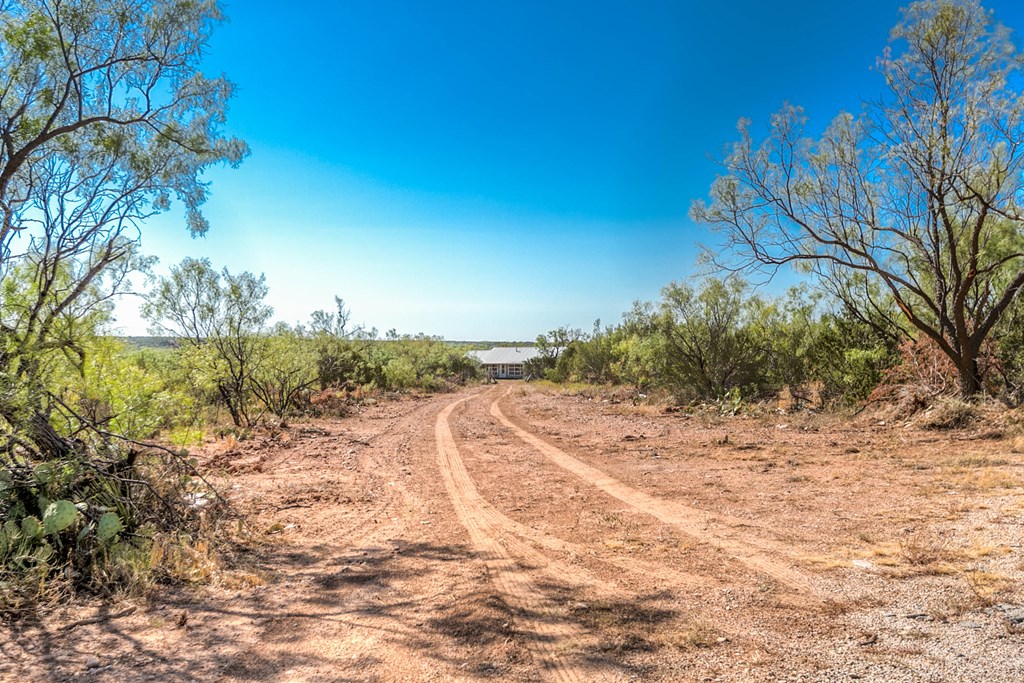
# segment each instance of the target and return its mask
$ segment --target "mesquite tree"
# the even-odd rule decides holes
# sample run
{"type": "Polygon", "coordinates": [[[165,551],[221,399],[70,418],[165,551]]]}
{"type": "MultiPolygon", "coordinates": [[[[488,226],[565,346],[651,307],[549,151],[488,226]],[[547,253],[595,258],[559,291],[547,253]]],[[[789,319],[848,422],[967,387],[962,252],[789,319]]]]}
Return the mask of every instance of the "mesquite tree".
{"type": "Polygon", "coordinates": [[[211,31],[222,19],[216,0],[0,0],[0,284],[4,298],[0,322],[0,425],[8,443],[43,457],[63,457],[78,446],[52,427],[56,405],[46,385],[45,360],[57,353],[72,361],[81,356],[81,335],[90,331],[82,323],[109,309],[111,298],[124,289],[127,273],[143,264],[136,252],[140,225],[151,215],[166,210],[175,198],[184,206],[190,232],[201,235],[208,228],[200,210],[208,191],[199,178],[203,170],[216,162],[238,163],[247,152],[245,145],[221,131],[232,86],[223,78],[205,78],[198,66],[211,31]]]}
{"type": "Polygon", "coordinates": [[[111,431],[116,423],[67,390],[68,370],[85,369],[95,333],[109,317],[112,299],[125,290],[129,273],[146,264],[137,249],[142,223],[177,200],[184,206],[190,231],[197,235],[208,228],[200,210],[208,192],[199,175],[213,163],[238,163],[247,152],[244,144],[222,133],[230,82],[204,77],[198,67],[210,32],[221,19],[216,0],[0,0],[0,522],[0,611],[11,593],[43,589],[46,576],[55,572],[101,588],[116,574],[102,568],[118,561],[117,543],[146,544],[142,526],[178,532],[198,528],[198,515],[185,493],[194,493],[198,482],[194,467],[174,451],[147,448],[111,431]]]}
{"type": "Polygon", "coordinates": [[[236,426],[251,426],[254,421],[249,409],[253,378],[265,358],[267,343],[266,326],[273,312],[272,308],[264,303],[268,290],[264,275],[257,276],[249,272],[233,275],[226,269],[218,273],[207,259],[187,258],[171,269],[170,276],[160,278],[143,307],[142,313],[153,325],[153,332],[171,334],[182,343],[205,353],[209,362],[209,370],[221,401],[228,410],[236,426]]]}
{"type": "Polygon", "coordinates": [[[878,65],[889,89],[877,100],[864,103],[861,115],[840,114],[816,140],[806,136],[804,111],[788,105],[772,118],[768,138],[756,144],[746,121],[740,123],[741,138],[724,161],[725,172],[711,185],[710,202],[695,202],[691,216],[724,234],[728,257],[719,263],[734,269],[774,269],[791,263],[813,274],[865,320],[894,309],[899,323],[930,338],[957,367],[963,396],[973,395],[982,388],[981,357],[987,337],[1024,287],[1024,98],[1021,93],[1021,56],[1008,31],[974,0],[940,0],[915,3],[905,10],[878,65]]]}

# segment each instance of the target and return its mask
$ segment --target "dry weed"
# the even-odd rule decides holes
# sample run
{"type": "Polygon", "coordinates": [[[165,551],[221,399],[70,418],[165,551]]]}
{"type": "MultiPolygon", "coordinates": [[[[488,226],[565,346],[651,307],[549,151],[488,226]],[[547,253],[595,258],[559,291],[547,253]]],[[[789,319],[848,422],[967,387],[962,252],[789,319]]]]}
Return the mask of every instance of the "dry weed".
{"type": "Polygon", "coordinates": [[[219,567],[213,548],[210,543],[204,540],[193,542],[185,538],[176,538],[162,533],[154,537],[150,551],[149,563],[151,568],[172,580],[190,583],[206,583],[212,579],[219,567]]]}
{"type": "Polygon", "coordinates": [[[924,531],[917,531],[909,534],[898,542],[899,548],[898,557],[910,566],[929,573],[949,573],[949,568],[944,564],[951,561],[955,557],[949,546],[949,538],[941,536],[937,536],[924,531]]]}
{"type": "Polygon", "coordinates": [[[974,405],[955,398],[938,400],[931,408],[927,409],[917,421],[917,427],[928,430],[950,430],[966,428],[978,418],[978,410],[974,405]]]}
{"type": "Polygon", "coordinates": [[[833,569],[846,568],[851,567],[851,561],[847,559],[830,555],[800,555],[797,559],[801,562],[819,570],[825,571],[833,569]]]}
{"type": "Polygon", "coordinates": [[[962,474],[956,481],[963,489],[971,491],[990,491],[994,489],[1013,489],[1021,486],[1021,481],[1014,475],[1001,469],[993,467],[985,467],[978,470],[973,470],[962,474]]]}
{"type": "Polygon", "coordinates": [[[943,465],[953,468],[980,468],[1005,466],[1011,464],[1008,459],[999,457],[994,457],[983,454],[967,454],[958,457],[947,459],[943,465]]]}
{"type": "Polygon", "coordinates": [[[669,646],[683,650],[709,647],[727,642],[727,638],[710,623],[702,619],[695,619],[682,626],[677,628],[659,629],[655,636],[654,642],[662,646],[669,646]]]}
{"type": "Polygon", "coordinates": [[[266,585],[267,581],[264,577],[257,573],[248,571],[235,570],[231,571],[222,572],[217,575],[216,584],[220,587],[230,590],[245,590],[266,585]]]}
{"type": "Polygon", "coordinates": [[[975,539],[970,546],[959,551],[958,555],[965,559],[974,560],[995,555],[1005,555],[1011,553],[1011,548],[1004,546],[991,544],[975,539]]]}
{"type": "Polygon", "coordinates": [[[999,602],[999,598],[1013,583],[1012,579],[1004,574],[973,569],[964,570],[962,575],[966,584],[981,606],[991,606],[999,602]]]}

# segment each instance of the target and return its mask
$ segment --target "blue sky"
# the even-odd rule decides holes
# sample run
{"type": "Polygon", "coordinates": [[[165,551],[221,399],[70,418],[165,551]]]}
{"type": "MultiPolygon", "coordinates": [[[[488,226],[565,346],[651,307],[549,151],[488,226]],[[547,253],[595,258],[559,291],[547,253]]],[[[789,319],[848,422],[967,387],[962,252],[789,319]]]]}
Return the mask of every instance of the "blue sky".
{"type": "MultiPolygon", "coordinates": [[[[434,2],[385,0],[287,3],[265,0],[225,2],[230,21],[216,33],[205,61],[210,73],[226,73],[239,87],[230,111],[229,130],[247,141],[253,152],[240,168],[211,170],[210,233],[192,240],[177,213],[163,215],[143,228],[143,250],[160,258],[159,274],[186,256],[209,257],[216,267],[265,273],[278,320],[303,323],[315,309],[332,308],[334,294],[345,298],[356,322],[404,333],[424,332],[452,339],[528,339],[562,324],[588,328],[596,318],[615,323],[635,299],[655,299],[663,285],[695,274],[698,245],[714,238],[686,218],[690,202],[705,195],[740,116],[762,123],[785,102],[800,104],[819,125],[882,91],[881,78],[872,68],[904,3],[884,1],[704,2],[434,2]]],[[[1010,0],[986,3],[1007,26],[1024,31],[1024,7],[1010,0]]],[[[118,307],[118,325],[128,334],[145,333],[131,300],[118,307]]]]}

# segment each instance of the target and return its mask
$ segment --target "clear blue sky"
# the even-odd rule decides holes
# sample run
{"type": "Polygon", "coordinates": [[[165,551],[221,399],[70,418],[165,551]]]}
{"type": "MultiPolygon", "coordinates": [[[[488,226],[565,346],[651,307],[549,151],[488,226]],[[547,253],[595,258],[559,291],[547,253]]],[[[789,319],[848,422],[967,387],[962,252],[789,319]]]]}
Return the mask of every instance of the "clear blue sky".
{"type": "MultiPolygon", "coordinates": [[[[819,125],[882,91],[881,77],[872,69],[904,2],[888,1],[578,2],[521,0],[507,3],[358,0],[284,3],[267,0],[235,0],[224,5],[231,20],[217,32],[206,59],[209,73],[225,73],[238,85],[228,129],[248,142],[253,153],[238,170],[218,169],[208,174],[213,194],[206,211],[213,225],[206,239],[190,239],[178,214],[164,215],[143,228],[143,250],[160,258],[159,273],[186,256],[209,257],[216,267],[265,273],[278,320],[305,322],[313,310],[332,307],[335,293],[347,300],[356,321],[385,330],[442,335],[449,339],[526,339],[563,324],[588,328],[596,318],[615,323],[635,299],[655,299],[662,285],[694,274],[698,245],[714,239],[686,218],[690,202],[705,195],[717,169],[713,161],[735,137],[740,116],[762,123],[786,101],[802,105],[819,125]]],[[[986,3],[1006,25],[1024,31],[1024,3],[1002,0],[986,3]]],[[[137,335],[146,329],[128,302],[117,310],[122,331],[137,335]]]]}

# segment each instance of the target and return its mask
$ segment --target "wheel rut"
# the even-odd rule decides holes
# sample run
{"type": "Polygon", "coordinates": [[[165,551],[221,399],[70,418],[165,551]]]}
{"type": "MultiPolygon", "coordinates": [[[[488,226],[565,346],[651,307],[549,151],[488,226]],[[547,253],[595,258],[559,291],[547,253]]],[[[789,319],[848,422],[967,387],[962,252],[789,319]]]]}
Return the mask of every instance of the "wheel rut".
{"type": "Polygon", "coordinates": [[[469,533],[471,542],[488,569],[498,589],[515,609],[522,629],[533,637],[530,645],[541,668],[549,679],[558,683],[583,682],[602,678],[601,672],[576,665],[565,652],[567,648],[583,641],[587,635],[578,627],[564,620],[558,613],[558,606],[540,590],[507,546],[515,543],[517,553],[528,554],[528,559],[550,565],[544,557],[523,544],[501,538],[502,517],[478,492],[464,465],[449,423],[450,416],[458,406],[474,397],[470,396],[449,404],[437,416],[435,430],[438,464],[447,491],[460,521],[469,533]]]}
{"type": "Polygon", "coordinates": [[[763,539],[739,536],[735,528],[748,524],[743,520],[711,513],[676,502],[657,498],[624,483],[601,470],[585,463],[511,421],[501,410],[499,402],[510,393],[510,389],[497,396],[491,403],[490,412],[495,419],[558,466],[576,475],[591,485],[637,510],[675,527],[693,538],[717,548],[735,560],[769,577],[807,599],[818,601],[817,590],[808,576],[777,559],[772,555],[786,555],[787,548],[779,543],[763,539]]]}

